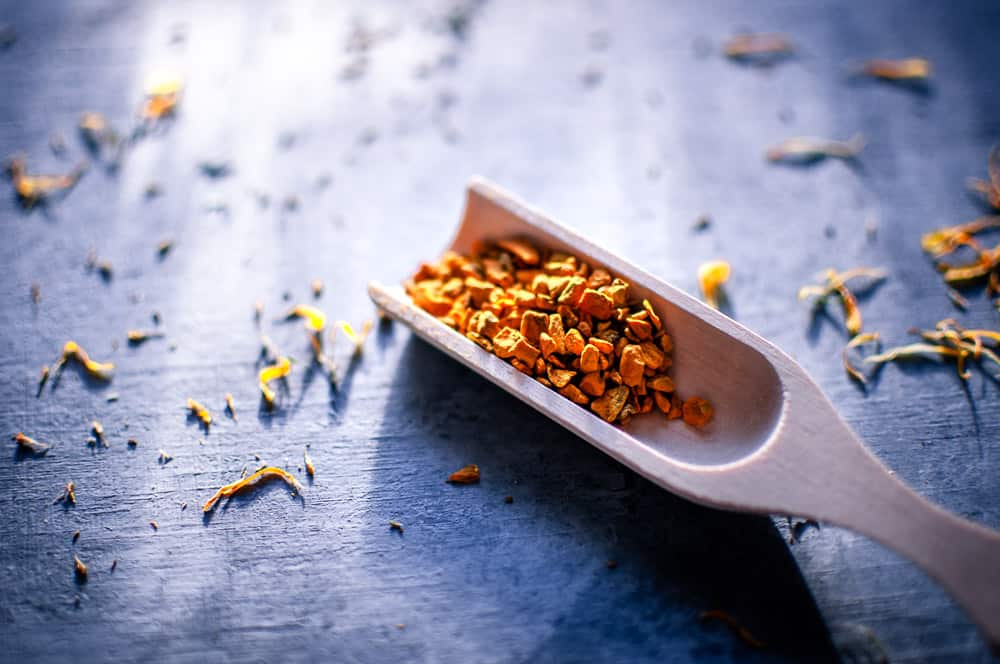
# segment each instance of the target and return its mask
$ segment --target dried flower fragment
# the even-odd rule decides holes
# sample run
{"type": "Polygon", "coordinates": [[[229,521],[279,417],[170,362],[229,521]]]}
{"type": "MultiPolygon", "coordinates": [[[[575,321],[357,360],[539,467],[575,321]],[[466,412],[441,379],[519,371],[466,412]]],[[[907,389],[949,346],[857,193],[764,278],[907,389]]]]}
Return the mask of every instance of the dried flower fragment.
{"type": "Polygon", "coordinates": [[[95,420],[91,422],[91,430],[97,442],[106,448],[108,447],[103,426],[100,422],[95,420]]]}
{"type": "Polygon", "coordinates": [[[401,533],[404,531],[403,525],[399,521],[393,520],[389,520],[388,522],[390,529],[395,530],[401,533]]]}
{"type": "Polygon", "coordinates": [[[134,438],[129,438],[127,441],[127,446],[131,449],[132,449],[136,448],[139,444],[138,440],[134,438]]]}
{"type": "Polygon", "coordinates": [[[41,395],[45,385],[50,375],[50,369],[48,365],[44,365],[41,369],[37,385],[36,397],[41,395]]]}
{"type": "Polygon", "coordinates": [[[373,324],[372,320],[366,320],[363,324],[360,333],[356,332],[350,324],[346,321],[337,321],[337,326],[354,346],[354,355],[362,355],[365,342],[372,328],[373,324]]]}
{"type": "Polygon", "coordinates": [[[851,350],[866,344],[874,344],[878,347],[880,337],[879,333],[875,332],[857,334],[846,344],[842,352],[842,359],[845,370],[849,376],[863,385],[867,384],[867,378],[861,371],[852,364],[850,357],[851,350]]]}
{"type": "Polygon", "coordinates": [[[146,98],[140,111],[140,116],[146,121],[154,121],[173,114],[180,100],[180,96],[183,89],[183,81],[179,76],[160,72],[152,75],[147,79],[145,90],[146,98]]]}
{"type": "Polygon", "coordinates": [[[970,179],[968,185],[970,189],[984,195],[988,204],[1000,211],[1000,146],[995,146],[989,151],[987,166],[989,180],[970,179]]]}
{"type": "Polygon", "coordinates": [[[186,407],[191,413],[195,417],[200,421],[207,431],[212,423],[212,416],[206,407],[193,399],[188,398],[186,402],[186,407]]]}
{"type": "MultiPolygon", "coordinates": [[[[609,422],[626,423],[633,415],[650,412],[657,404],[656,390],[672,393],[675,388],[667,373],[672,364],[673,341],[651,302],[632,296],[629,283],[578,257],[561,251],[541,250],[521,238],[480,245],[470,257],[448,252],[436,262],[422,264],[405,286],[412,303],[487,352],[508,361],[514,368],[609,422]]],[[[683,401],[678,401],[674,416],[669,396],[662,412],[672,419],[680,419],[683,401]]]]}
{"type": "Polygon", "coordinates": [[[74,572],[78,581],[85,582],[88,576],[88,567],[75,553],[73,557],[74,565],[74,572]]]}
{"type": "Polygon", "coordinates": [[[478,483],[480,479],[480,473],[478,465],[471,464],[465,466],[449,475],[447,482],[455,484],[469,484],[478,483]]]}
{"type": "Polygon", "coordinates": [[[81,534],[80,530],[76,530],[72,536],[72,543],[74,543],[75,544],[78,540],[81,534]]]}
{"type": "Polygon", "coordinates": [[[67,341],[63,348],[61,356],[56,362],[53,369],[58,373],[68,360],[74,359],[80,363],[90,375],[96,378],[107,381],[111,380],[114,369],[114,363],[103,363],[97,362],[91,359],[85,350],[73,341],[67,341]]]}
{"type": "Polygon", "coordinates": [[[65,192],[73,188],[82,176],[86,169],[84,164],[79,165],[66,175],[27,175],[26,162],[23,156],[14,156],[8,164],[8,171],[19,200],[23,207],[30,209],[36,204],[44,202],[56,194],[65,192]]]}
{"type": "Polygon", "coordinates": [[[764,642],[757,638],[735,618],[728,613],[721,610],[710,610],[701,612],[699,619],[703,622],[712,620],[716,620],[725,624],[745,643],[749,646],[755,649],[762,649],[766,647],[764,642]]]}
{"type": "Polygon", "coordinates": [[[109,158],[112,167],[116,167],[121,158],[124,145],[121,137],[102,114],[95,112],[89,111],[82,114],[78,122],[78,128],[82,139],[89,150],[96,156],[109,158]]]}
{"type": "Polygon", "coordinates": [[[925,80],[930,77],[932,68],[931,63],[925,59],[916,57],[895,60],[889,59],[872,59],[862,64],[859,71],[864,75],[885,80],[898,81],[914,81],[925,80]]]}
{"type": "Polygon", "coordinates": [[[277,467],[269,466],[260,469],[249,476],[222,487],[203,505],[203,512],[209,512],[220,499],[230,497],[249,487],[253,487],[264,481],[274,478],[281,479],[295,491],[300,494],[304,493],[302,486],[289,472],[277,467]]]}
{"type": "Polygon", "coordinates": [[[166,464],[173,460],[173,456],[168,453],[162,449],[158,449],[158,462],[162,465],[166,464]]]}
{"type": "Polygon", "coordinates": [[[59,503],[61,502],[67,505],[72,504],[76,505],[75,484],[71,479],[65,486],[63,490],[54,502],[59,503]]]}
{"type": "Polygon", "coordinates": [[[41,287],[37,282],[33,282],[30,286],[30,294],[31,300],[34,305],[38,305],[41,300],[41,287]]]}
{"type": "Polygon", "coordinates": [[[795,49],[793,44],[788,38],[781,34],[753,33],[742,33],[731,38],[723,44],[723,54],[730,59],[766,64],[770,64],[792,55],[795,49]]]}
{"type": "Polygon", "coordinates": [[[287,357],[279,356],[275,364],[262,368],[259,373],[259,386],[265,403],[269,408],[274,405],[276,398],[276,393],[270,386],[270,382],[288,376],[291,371],[291,362],[287,357]]]}
{"type": "Polygon", "coordinates": [[[714,309],[719,309],[719,296],[722,286],[728,281],[731,271],[730,263],[720,260],[714,260],[702,264],[698,269],[698,280],[705,302],[714,309]]]}
{"type": "MultiPolygon", "coordinates": [[[[867,358],[866,361],[878,364],[901,360],[928,359],[934,357],[941,359],[955,358],[957,374],[964,380],[972,376],[966,367],[967,361],[977,362],[982,366],[983,361],[988,361],[1000,370],[1000,331],[984,329],[967,329],[961,326],[953,319],[944,319],[937,322],[934,330],[915,330],[924,341],[890,349],[884,353],[867,358]]],[[[1000,371],[993,376],[1000,381],[1000,371]]]]}
{"type": "Polygon", "coordinates": [[[798,294],[798,300],[814,298],[816,306],[824,306],[827,298],[835,293],[841,301],[844,313],[845,326],[848,332],[852,337],[858,334],[862,327],[862,319],[855,295],[847,286],[847,282],[856,279],[863,278],[869,282],[864,286],[866,290],[881,282],[885,277],[885,273],[880,270],[869,268],[857,268],[840,273],[828,268],[824,273],[825,285],[809,285],[801,287],[798,294]]]}
{"type": "Polygon", "coordinates": [[[299,304],[286,314],[286,319],[299,318],[304,318],[306,328],[313,332],[320,332],[326,327],[326,315],[318,309],[304,304],[299,304]]]}
{"type": "Polygon", "coordinates": [[[314,477],[315,473],[315,468],[312,460],[309,454],[308,455],[308,450],[304,450],[303,457],[304,455],[304,462],[306,471],[309,477],[314,477]]]}
{"type": "Polygon", "coordinates": [[[798,137],[785,140],[766,152],[767,159],[772,162],[809,163],[828,157],[848,160],[856,158],[866,145],[866,140],[862,134],[856,134],[846,141],[838,141],[815,137],[798,137]]]}
{"type": "Polygon", "coordinates": [[[156,248],[157,254],[161,259],[165,257],[172,249],[174,245],[174,241],[168,238],[162,240],[158,242],[156,248]]]}
{"type": "Polygon", "coordinates": [[[153,520],[152,519],[149,523],[150,527],[155,531],[153,532],[158,531],[159,527],[157,521],[153,520]]]}
{"type": "Polygon", "coordinates": [[[19,449],[32,454],[39,455],[44,455],[51,449],[50,445],[36,440],[26,435],[22,432],[18,432],[12,436],[12,440],[17,444],[19,449]]]}
{"type": "Polygon", "coordinates": [[[972,236],[991,229],[1000,229],[1000,216],[985,216],[965,223],[947,227],[942,227],[926,233],[921,236],[921,245],[924,251],[936,258],[952,253],[961,246],[969,246],[975,250],[980,249],[978,244],[972,236]]]}
{"type": "Polygon", "coordinates": [[[321,279],[315,278],[310,283],[310,288],[313,294],[314,298],[318,298],[322,295],[324,288],[324,283],[321,279]]]}
{"type": "Polygon", "coordinates": [[[127,340],[132,345],[139,345],[151,339],[164,337],[164,333],[157,331],[151,331],[135,329],[127,331],[127,340]]]}
{"type": "Polygon", "coordinates": [[[234,401],[231,393],[226,393],[225,398],[226,407],[226,411],[231,419],[233,419],[234,422],[238,420],[235,409],[234,401]]]}

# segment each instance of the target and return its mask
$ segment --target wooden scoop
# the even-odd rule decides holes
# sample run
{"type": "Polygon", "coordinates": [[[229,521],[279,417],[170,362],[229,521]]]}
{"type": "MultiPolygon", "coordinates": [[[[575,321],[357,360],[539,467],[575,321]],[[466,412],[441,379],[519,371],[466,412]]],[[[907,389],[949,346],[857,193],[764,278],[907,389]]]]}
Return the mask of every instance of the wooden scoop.
{"type": "Polygon", "coordinates": [[[481,243],[518,236],[529,239],[538,246],[571,253],[630,282],[633,296],[651,300],[674,339],[672,376],[685,393],[705,396],[715,405],[715,419],[702,430],[652,415],[635,416],[625,428],[610,424],[514,368],[412,304],[402,288],[370,283],[369,295],[381,309],[410,327],[417,335],[656,484],[693,501],[720,509],[768,514],[792,514],[844,526],[876,540],[912,560],[949,591],[995,648],[1000,644],[1000,533],[957,517],[928,502],[893,476],[862,444],[804,369],[779,349],[736,322],[668,284],[600,248],[485,181],[476,179],[469,186],[463,220],[449,248],[466,255],[481,243]]]}

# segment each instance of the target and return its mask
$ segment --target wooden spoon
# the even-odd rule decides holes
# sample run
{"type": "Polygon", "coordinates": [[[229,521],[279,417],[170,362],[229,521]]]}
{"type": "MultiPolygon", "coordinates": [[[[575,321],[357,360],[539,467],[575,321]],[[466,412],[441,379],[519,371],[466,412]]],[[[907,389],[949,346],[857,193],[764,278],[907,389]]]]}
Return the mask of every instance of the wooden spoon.
{"type": "Polygon", "coordinates": [[[483,242],[513,237],[527,238],[541,247],[570,252],[629,281],[635,298],[648,298],[662,317],[675,341],[673,377],[686,394],[707,396],[715,407],[715,419],[702,430],[654,416],[637,416],[624,428],[608,423],[522,373],[413,305],[402,288],[370,283],[369,294],[381,309],[410,327],[420,337],[653,482],[692,501],[720,509],[768,514],[793,514],[843,526],[863,534],[909,558],[946,588],[974,621],[994,648],[1000,647],[1000,533],[962,519],[930,503],[898,480],[866,449],[804,369],[781,350],[723,314],[593,244],[480,178],[470,182],[463,219],[449,249],[467,254],[483,242]]]}

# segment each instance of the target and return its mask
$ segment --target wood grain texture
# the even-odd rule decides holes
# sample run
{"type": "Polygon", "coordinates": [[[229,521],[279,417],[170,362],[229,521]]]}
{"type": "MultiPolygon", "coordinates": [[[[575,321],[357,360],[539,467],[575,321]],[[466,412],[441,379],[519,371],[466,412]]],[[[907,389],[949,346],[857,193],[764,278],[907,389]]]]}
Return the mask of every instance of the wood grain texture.
{"type": "MultiPolygon", "coordinates": [[[[20,36],[0,57],[0,153],[26,152],[32,171],[66,170],[83,152],[73,129],[82,110],[100,110],[120,127],[129,124],[147,72],[158,65],[177,66],[189,79],[181,113],[171,128],[140,143],[115,176],[95,166],[68,198],[44,211],[22,214],[9,194],[0,203],[0,260],[8,273],[0,288],[0,431],[22,430],[57,445],[46,459],[16,459],[11,449],[0,463],[0,644],[9,661],[270,660],[387,661],[700,661],[828,659],[868,627],[897,661],[990,661],[976,630],[949,598],[915,568],[862,537],[827,526],[787,548],[785,524],[702,509],[659,490],[399,329],[379,329],[362,361],[347,372],[335,395],[300,366],[292,376],[290,404],[271,416],[256,407],[254,299],[266,302],[262,330],[301,361],[309,355],[301,326],[274,322],[288,302],[309,299],[308,280],[321,276],[329,287],[319,303],[332,317],[359,321],[372,314],[364,284],[400,278],[447,244],[467,177],[480,172],[563,219],[599,244],[690,292],[698,263],[721,255],[733,264],[732,315],[800,361],[875,453],[913,488],[957,513],[993,527],[1000,525],[995,384],[977,374],[965,391],[948,367],[888,367],[867,395],[848,383],[839,364],[840,329],[794,301],[795,290],[825,266],[882,265],[892,278],[862,305],[867,326],[894,342],[954,311],[917,241],[921,230],[974,217],[981,209],[962,189],[966,176],[983,174],[987,147],[1000,139],[1000,86],[988,62],[1000,24],[1000,10],[984,3],[671,3],[558,3],[540,8],[489,2],[447,19],[450,4],[258,4],[88,3],[5,3],[0,15],[20,36]],[[280,484],[236,500],[205,523],[197,508],[214,490],[261,460],[298,471],[306,443],[317,466],[317,478],[298,502],[280,484]],[[848,136],[859,129],[871,139],[857,170],[833,162],[799,170],[766,165],[763,150],[790,135],[848,136]],[[802,47],[802,57],[769,71],[737,66],[715,55],[722,39],[741,26],[788,32],[802,47]],[[844,81],[845,63],[868,56],[928,56],[937,67],[931,94],[844,81]],[[113,384],[101,388],[68,371],[56,389],[34,398],[37,373],[70,337],[119,367],[113,384]],[[698,626],[697,614],[724,607],[772,646],[753,653],[720,627],[698,626]],[[161,312],[168,338],[127,348],[124,330],[148,326],[152,310],[161,312]],[[206,437],[183,413],[188,395],[207,403],[220,421],[206,437]],[[481,486],[444,485],[445,474],[470,461],[484,469],[481,486]],[[90,247],[117,268],[110,284],[82,267],[90,247]],[[198,160],[230,159],[234,175],[210,180],[197,172],[198,160]],[[112,448],[92,451],[84,443],[91,419],[103,421],[112,448]],[[350,38],[356,23],[381,36],[361,55],[350,38]],[[46,144],[53,129],[65,136],[72,159],[52,157],[46,144]],[[51,504],[68,478],[78,485],[75,509],[51,504]],[[73,550],[90,566],[90,580],[79,588],[71,575],[73,550]],[[224,393],[234,394],[241,419],[233,424],[222,415],[224,393]],[[160,262],[154,244],[169,235],[177,248],[160,262]],[[870,215],[878,220],[878,238],[868,243],[862,228],[870,215]],[[688,229],[706,211],[714,224],[703,234],[688,229]],[[165,195],[146,201],[142,190],[155,179],[165,195]],[[33,308],[28,287],[40,283],[42,302],[33,308]],[[166,466],[156,463],[158,447],[175,455],[166,466]],[[294,193],[300,209],[284,210],[281,201],[294,193]],[[403,535],[389,531],[388,518],[405,524],[403,535]],[[265,210],[250,190],[270,195],[265,210]]],[[[997,314],[973,292],[967,323],[995,327],[997,314]]]]}

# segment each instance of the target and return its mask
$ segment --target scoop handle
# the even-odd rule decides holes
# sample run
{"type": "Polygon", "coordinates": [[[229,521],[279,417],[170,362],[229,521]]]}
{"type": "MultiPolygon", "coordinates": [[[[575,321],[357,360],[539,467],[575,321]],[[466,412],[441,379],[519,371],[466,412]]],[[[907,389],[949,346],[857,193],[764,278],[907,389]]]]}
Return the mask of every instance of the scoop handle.
{"type": "Polygon", "coordinates": [[[901,481],[877,460],[827,402],[820,397],[811,404],[815,408],[798,410],[787,420],[774,459],[780,458],[786,483],[782,502],[792,513],[839,525],[868,536],[914,562],[951,594],[981,631],[995,652],[1000,651],[1000,533],[951,513],[922,497],[901,481]]]}

